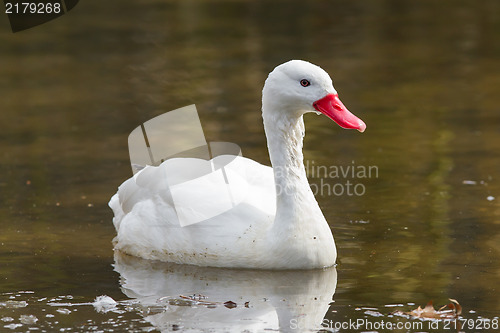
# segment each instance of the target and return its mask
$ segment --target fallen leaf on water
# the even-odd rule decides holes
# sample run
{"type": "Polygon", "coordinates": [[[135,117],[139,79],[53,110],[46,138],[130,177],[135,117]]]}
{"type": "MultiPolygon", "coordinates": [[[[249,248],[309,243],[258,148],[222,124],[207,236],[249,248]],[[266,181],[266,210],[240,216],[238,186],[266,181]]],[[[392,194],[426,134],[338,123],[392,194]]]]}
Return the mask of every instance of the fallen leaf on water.
{"type": "Polygon", "coordinates": [[[458,317],[461,313],[462,309],[459,303],[454,299],[449,299],[450,303],[436,310],[433,305],[431,300],[423,309],[420,306],[416,309],[409,312],[405,312],[398,310],[394,312],[394,314],[401,315],[408,315],[416,318],[427,319],[454,319],[458,317]]]}
{"type": "Polygon", "coordinates": [[[237,306],[237,304],[236,303],[231,301],[228,301],[224,303],[224,306],[230,309],[238,307],[237,306]]]}

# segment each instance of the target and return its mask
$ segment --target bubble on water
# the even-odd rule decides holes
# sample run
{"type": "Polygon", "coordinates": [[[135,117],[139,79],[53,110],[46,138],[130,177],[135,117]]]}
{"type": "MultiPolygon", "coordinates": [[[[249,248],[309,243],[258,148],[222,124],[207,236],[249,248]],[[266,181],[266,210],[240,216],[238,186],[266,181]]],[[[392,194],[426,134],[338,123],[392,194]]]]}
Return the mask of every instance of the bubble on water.
{"type": "Polygon", "coordinates": [[[383,314],[378,311],[370,310],[368,310],[364,312],[364,314],[374,317],[379,317],[384,316],[383,314]]]}
{"type": "Polygon", "coordinates": [[[496,198],[493,196],[488,196],[486,199],[489,201],[492,201],[496,198]]]}
{"type": "Polygon", "coordinates": [[[0,320],[2,320],[4,322],[10,322],[14,320],[14,318],[10,317],[2,317],[0,320]]]}
{"type": "Polygon", "coordinates": [[[4,302],[0,302],[0,307],[3,306],[7,308],[20,308],[25,307],[29,304],[25,301],[18,301],[11,300],[4,302]]]}
{"type": "Polygon", "coordinates": [[[23,324],[30,325],[35,324],[38,320],[38,318],[36,316],[32,315],[21,315],[20,318],[20,322],[23,324]]]}
{"type": "Polygon", "coordinates": [[[4,328],[11,329],[13,330],[17,328],[22,326],[22,324],[18,324],[12,323],[13,324],[5,325],[4,324],[4,328]]]}
{"type": "Polygon", "coordinates": [[[71,312],[71,310],[65,308],[61,308],[56,310],[58,313],[65,314],[70,314],[71,312]]]}

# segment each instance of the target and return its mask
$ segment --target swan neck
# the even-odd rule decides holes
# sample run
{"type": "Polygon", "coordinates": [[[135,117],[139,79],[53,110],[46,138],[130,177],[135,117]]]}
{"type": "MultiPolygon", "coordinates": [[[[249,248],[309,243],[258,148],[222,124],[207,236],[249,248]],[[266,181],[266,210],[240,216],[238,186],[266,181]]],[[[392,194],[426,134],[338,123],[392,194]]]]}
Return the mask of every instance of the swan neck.
{"type": "Polygon", "coordinates": [[[300,117],[293,119],[288,118],[276,120],[277,119],[267,119],[264,116],[264,125],[267,139],[268,147],[271,163],[273,167],[276,183],[281,184],[285,182],[289,184],[302,180],[307,181],[303,159],[303,155],[302,150],[303,146],[304,126],[302,115],[300,117]]]}
{"type": "Polygon", "coordinates": [[[295,117],[276,117],[277,112],[267,114],[265,109],[263,113],[265,131],[267,138],[270,157],[273,169],[276,189],[276,209],[275,228],[285,229],[294,227],[303,221],[305,216],[323,216],[311,190],[308,182],[304,165],[302,149],[305,132],[304,124],[302,115],[295,117]]]}

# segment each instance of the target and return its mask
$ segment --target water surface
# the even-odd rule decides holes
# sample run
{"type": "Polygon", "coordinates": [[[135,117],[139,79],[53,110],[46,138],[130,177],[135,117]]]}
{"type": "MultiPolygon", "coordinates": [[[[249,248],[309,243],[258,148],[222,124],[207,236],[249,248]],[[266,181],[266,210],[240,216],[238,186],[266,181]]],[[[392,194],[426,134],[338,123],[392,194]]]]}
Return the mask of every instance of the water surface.
{"type": "MultiPolygon", "coordinates": [[[[244,291],[250,301],[206,289],[222,318],[240,313],[229,326],[237,330],[266,328],[288,330],[288,322],[272,325],[290,311],[293,297],[303,296],[298,303],[311,305],[310,315],[326,319],[325,324],[360,319],[374,321],[409,321],[389,314],[396,308],[408,311],[431,300],[437,305],[445,305],[450,297],[458,300],[464,309],[463,318],[497,318],[500,311],[498,284],[500,273],[500,186],[498,181],[500,160],[500,61],[500,4],[496,1],[392,1],[374,0],[359,2],[323,1],[148,1],[132,3],[83,2],[62,18],[24,32],[11,34],[6,17],[1,16],[0,117],[0,203],[0,328],[14,331],[67,329],[71,331],[121,331],[159,328],[164,330],[221,328],[215,321],[187,321],[184,313],[203,315],[211,307],[188,299],[186,304],[176,303],[181,295],[158,289],[142,289],[146,294],[131,293],[123,272],[161,283],[183,270],[156,263],[116,263],[111,242],[114,232],[107,202],[121,182],[131,176],[127,146],[128,133],[141,123],[169,110],[196,103],[207,140],[236,142],[245,156],[269,164],[260,112],[261,89],[268,72],[278,64],[293,58],[309,60],[330,72],[344,104],[367,123],[366,133],[342,130],[323,116],[307,115],[304,154],[319,203],[334,232],[339,254],[335,277],[327,277],[324,290],[307,286],[319,276],[288,283],[299,287],[294,295],[257,287],[244,291]],[[376,167],[370,176],[323,174],[319,168],[363,168],[376,167]],[[115,308],[100,311],[91,304],[101,294],[119,301],[115,308]],[[338,195],[348,180],[359,192],[338,195]],[[266,301],[286,294],[284,303],[266,301]],[[164,321],[151,319],[151,313],[163,315],[164,321]],[[227,301],[235,302],[235,310],[223,304],[227,301]],[[245,320],[257,325],[245,327],[245,320]]],[[[279,284],[271,274],[256,278],[250,274],[247,278],[279,284]]],[[[210,270],[191,274],[213,277],[210,270]]],[[[347,328],[341,332],[370,330],[347,328]]]]}

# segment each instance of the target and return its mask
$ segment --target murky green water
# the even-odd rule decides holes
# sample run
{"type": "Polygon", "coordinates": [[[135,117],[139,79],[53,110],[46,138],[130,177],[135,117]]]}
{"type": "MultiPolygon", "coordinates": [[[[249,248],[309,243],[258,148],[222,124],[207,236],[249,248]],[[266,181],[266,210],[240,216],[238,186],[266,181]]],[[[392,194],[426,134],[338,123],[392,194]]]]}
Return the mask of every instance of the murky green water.
{"type": "Polygon", "coordinates": [[[481,317],[497,322],[500,309],[498,282],[500,275],[500,94],[500,3],[496,1],[351,1],[148,1],[134,2],[84,1],[64,17],[36,28],[12,35],[5,15],[0,15],[0,158],[0,331],[133,331],[152,330],[261,331],[265,329],[314,329],[321,325],[342,332],[369,331],[389,332],[454,331],[444,325],[389,329],[379,323],[423,323],[390,314],[396,309],[408,311],[433,300],[436,305],[445,305],[450,297],[458,300],[463,308],[462,318],[477,321],[466,332],[481,332],[481,317]],[[130,131],[141,123],[168,110],[196,103],[208,141],[238,142],[245,156],[269,164],[260,114],[260,94],[265,77],[274,66],[292,58],[306,59],[321,66],[332,75],[344,104],[368,124],[365,134],[342,130],[324,117],[306,116],[307,133],[304,152],[321,207],[334,232],[339,254],[338,268],[321,272],[281,273],[201,269],[115,257],[110,239],[115,235],[107,202],[120,183],[131,175],[126,139],[130,131]],[[371,168],[373,174],[335,177],[334,168],[371,168]],[[92,302],[100,295],[108,295],[119,303],[102,308],[92,302]],[[360,319],[377,326],[336,326],[360,319]],[[347,180],[357,193],[347,194],[347,180]]]}

